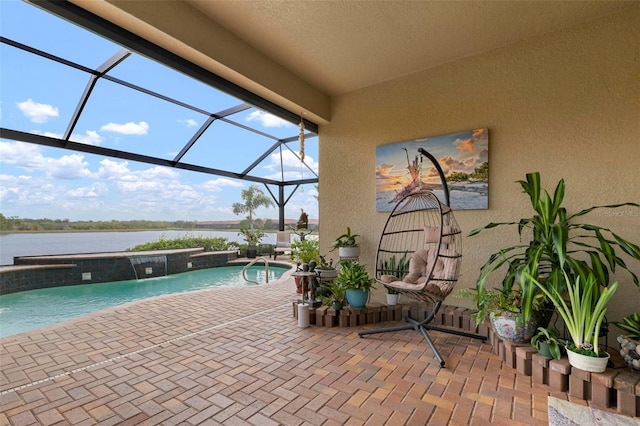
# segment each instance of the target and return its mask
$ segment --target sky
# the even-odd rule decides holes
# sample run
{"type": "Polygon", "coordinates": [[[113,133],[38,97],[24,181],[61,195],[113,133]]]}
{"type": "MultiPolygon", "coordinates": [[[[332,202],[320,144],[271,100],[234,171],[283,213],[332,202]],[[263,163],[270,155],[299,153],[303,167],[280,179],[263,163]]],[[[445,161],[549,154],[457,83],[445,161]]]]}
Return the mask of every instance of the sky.
{"type": "MultiPolygon", "coordinates": [[[[218,176],[0,139],[0,213],[7,217],[83,220],[231,220],[244,218],[233,214],[231,204],[242,201],[241,191],[256,183],[218,176]]],[[[206,121],[209,115],[242,104],[239,100],[132,52],[130,56],[109,71],[109,75],[194,106],[195,110],[161,100],[127,88],[106,79],[99,79],[70,139],[76,142],[169,159],[173,159],[206,121]]],[[[0,44],[0,124],[5,128],[59,138],[65,133],[89,80],[89,74],[25,52],[5,44],[0,44]]],[[[91,69],[97,69],[120,51],[122,47],[20,0],[0,0],[0,32],[2,36],[63,58],[91,69]]],[[[182,162],[241,173],[280,138],[298,136],[299,127],[254,107],[228,117],[233,121],[272,136],[255,134],[220,120],[214,122],[183,158],[182,162]]],[[[265,158],[250,174],[254,176],[278,180],[311,179],[317,171],[317,137],[305,139],[305,164],[300,161],[298,141],[286,144],[265,158]]],[[[293,193],[285,209],[286,218],[297,219],[302,208],[313,219],[318,217],[316,185],[305,185],[293,193]]],[[[258,209],[254,217],[277,219],[279,211],[275,207],[258,209]]],[[[289,197],[294,187],[285,187],[285,198],[289,197]]],[[[260,189],[269,194],[264,184],[258,183],[260,189]]],[[[271,191],[277,195],[277,186],[270,186],[271,191]]]]}

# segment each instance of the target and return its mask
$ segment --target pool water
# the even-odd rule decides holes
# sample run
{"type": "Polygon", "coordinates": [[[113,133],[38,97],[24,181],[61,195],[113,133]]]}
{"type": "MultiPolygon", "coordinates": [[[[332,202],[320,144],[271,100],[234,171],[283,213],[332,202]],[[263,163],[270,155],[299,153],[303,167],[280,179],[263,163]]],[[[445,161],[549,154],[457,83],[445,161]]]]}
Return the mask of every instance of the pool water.
{"type": "MultiPolygon", "coordinates": [[[[0,296],[0,338],[39,328],[122,304],[161,295],[185,292],[215,287],[221,287],[255,285],[246,282],[242,275],[243,266],[224,266],[155,278],[69,286],[32,290],[0,296]]],[[[252,266],[246,269],[246,278],[262,283],[266,282],[266,274],[264,266],[252,266]]],[[[279,278],[288,268],[269,266],[269,283],[279,278]]]]}

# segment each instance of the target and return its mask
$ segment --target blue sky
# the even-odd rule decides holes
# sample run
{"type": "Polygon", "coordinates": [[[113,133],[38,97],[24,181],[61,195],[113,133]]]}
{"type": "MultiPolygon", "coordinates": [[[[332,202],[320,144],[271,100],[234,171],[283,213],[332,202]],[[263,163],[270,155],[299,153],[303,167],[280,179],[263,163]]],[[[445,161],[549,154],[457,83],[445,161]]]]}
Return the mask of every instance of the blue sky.
{"type": "MultiPolygon", "coordinates": [[[[242,219],[232,213],[231,203],[243,201],[239,193],[253,183],[205,174],[0,139],[0,213],[10,217],[82,220],[223,220],[242,219]]],[[[208,117],[201,112],[169,103],[123,87],[105,79],[100,78],[70,139],[77,142],[169,159],[173,159],[208,117]]],[[[0,117],[2,127],[59,138],[64,134],[88,81],[87,74],[1,43],[0,48],[0,117]]],[[[0,33],[5,37],[58,56],[92,69],[97,68],[119,51],[122,47],[19,0],[0,0],[0,33]]],[[[111,71],[110,75],[173,98],[207,112],[218,112],[243,102],[134,53],[111,71]]],[[[222,121],[216,121],[181,161],[240,173],[275,143],[274,139],[249,132],[222,121]]],[[[317,137],[305,140],[305,165],[301,164],[298,155],[300,149],[298,141],[282,146],[282,160],[279,150],[269,156],[250,173],[255,176],[283,180],[314,178],[309,168],[317,173],[317,137]]],[[[229,119],[280,139],[298,135],[298,126],[254,108],[232,115],[229,119]]],[[[318,218],[315,185],[306,185],[294,193],[286,207],[286,218],[298,219],[301,207],[313,218],[318,218]]],[[[258,211],[256,217],[278,219],[277,209],[271,208],[258,211]]],[[[293,187],[286,187],[285,198],[291,193],[293,187]]],[[[266,193],[264,185],[256,184],[266,193]]],[[[270,189],[277,194],[276,186],[270,189]]]]}

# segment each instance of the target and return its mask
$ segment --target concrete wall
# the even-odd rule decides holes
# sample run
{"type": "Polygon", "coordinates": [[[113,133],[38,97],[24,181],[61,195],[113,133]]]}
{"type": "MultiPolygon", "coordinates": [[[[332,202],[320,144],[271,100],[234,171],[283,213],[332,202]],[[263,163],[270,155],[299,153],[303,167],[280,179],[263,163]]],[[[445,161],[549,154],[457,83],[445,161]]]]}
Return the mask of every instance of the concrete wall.
{"type": "MultiPolygon", "coordinates": [[[[452,63],[333,99],[331,123],[320,127],[320,250],[326,254],[331,241],[349,227],[361,236],[361,260],[372,272],[377,242],[388,214],[375,212],[375,146],[483,127],[489,127],[490,174],[489,210],[457,211],[456,216],[465,233],[493,221],[509,221],[531,216],[529,202],[516,182],[528,172],[540,171],[544,188],[552,192],[559,179],[564,178],[567,186],[565,204],[570,214],[591,206],[631,201],[640,202],[640,5],[619,14],[452,63]]],[[[473,287],[480,268],[492,251],[517,243],[517,233],[498,229],[464,240],[463,270],[458,287],[473,287]]],[[[640,243],[640,209],[622,208],[613,214],[597,211],[585,217],[584,222],[608,227],[636,244],[640,243]]],[[[640,293],[626,273],[616,275],[622,284],[610,308],[609,318],[615,320],[640,307],[640,293]]],[[[468,300],[449,298],[447,304],[468,307],[468,300]]],[[[384,290],[378,288],[374,298],[381,302],[384,290]]],[[[640,275],[640,265],[634,261],[633,270],[640,275]]]]}

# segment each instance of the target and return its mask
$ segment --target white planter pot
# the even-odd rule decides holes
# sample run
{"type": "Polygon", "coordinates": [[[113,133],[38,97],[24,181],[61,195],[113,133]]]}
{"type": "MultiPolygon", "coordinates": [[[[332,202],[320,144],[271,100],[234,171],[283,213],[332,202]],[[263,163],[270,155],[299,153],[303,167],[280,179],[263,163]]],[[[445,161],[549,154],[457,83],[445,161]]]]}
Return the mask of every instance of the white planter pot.
{"type": "Polygon", "coordinates": [[[386,295],[387,305],[391,306],[395,306],[397,303],[398,298],[399,294],[389,294],[387,293],[386,295]]]}
{"type": "Polygon", "coordinates": [[[606,369],[609,358],[609,354],[605,352],[607,355],[607,357],[593,357],[574,352],[567,348],[567,353],[570,365],[581,370],[586,371],[597,373],[603,373],[606,369]]]}
{"type": "Polygon", "coordinates": [[[317,272],[320,279],[324,281],[326,281],[334,279],[337,277],[337,270],[332,268],[333,269],[322,269],[316,268],[316,272],[317,272]]]}
{"type": "Polygon", "coordinates": [[[359,255],[359,247],[339,247],[339,254],[340,258],[357,258],[359,255]]]}

